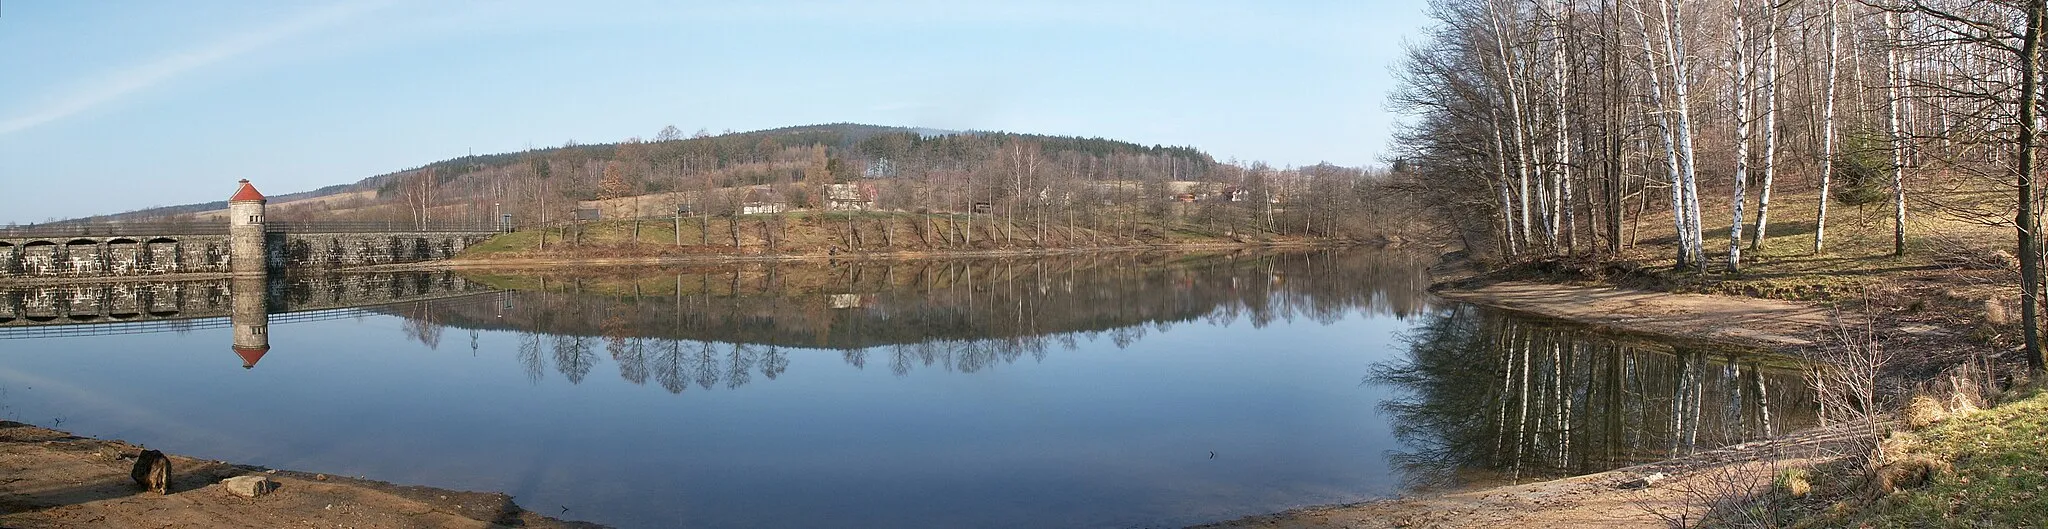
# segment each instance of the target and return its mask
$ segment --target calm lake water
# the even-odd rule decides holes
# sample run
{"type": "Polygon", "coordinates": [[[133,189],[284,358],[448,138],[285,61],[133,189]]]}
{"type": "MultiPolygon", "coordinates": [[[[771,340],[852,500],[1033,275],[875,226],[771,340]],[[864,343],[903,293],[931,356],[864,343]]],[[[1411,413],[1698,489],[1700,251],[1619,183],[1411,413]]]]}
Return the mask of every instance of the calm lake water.
{"type": "Polygon", "coordinates": [[[1172,527],[1310,505],[1386,497],[1424,489],[1531,480],[1597,471],[1810,425],[1813,405],[1793,366],[1763,357],[1674,345],[1436,300],[1425,293],[1424,259],[1352,249],[1332,252],[708,266],[678,269],[468,277],[435,273],[0,289],[0,417],[207,458],[458,489],[505,491],[536,512],[625,527],[1172,527]]]}

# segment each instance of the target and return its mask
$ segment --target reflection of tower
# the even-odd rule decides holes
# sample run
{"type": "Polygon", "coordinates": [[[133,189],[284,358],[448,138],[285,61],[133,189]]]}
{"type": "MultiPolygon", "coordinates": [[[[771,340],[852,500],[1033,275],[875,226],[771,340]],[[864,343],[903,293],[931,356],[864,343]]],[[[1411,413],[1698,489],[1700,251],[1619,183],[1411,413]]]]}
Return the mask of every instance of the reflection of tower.
{"type": "Polygon", "coordinates": [[[231,295],[231,322],[233,329],[232,349],[243,361],[243,368],[252,368],[270,348],[268,334],[268,300],[267,277],[263,275],[247,276],[235,276],[230,285],[231,295]]]}
{"type": "Polygon", "coordinates": [[[245,178],[229,200],[230,234],[230,268],[235,275],[263,274],[267,272],[267,253],[263,221],[266,198],[252,186],[245,178]]]}

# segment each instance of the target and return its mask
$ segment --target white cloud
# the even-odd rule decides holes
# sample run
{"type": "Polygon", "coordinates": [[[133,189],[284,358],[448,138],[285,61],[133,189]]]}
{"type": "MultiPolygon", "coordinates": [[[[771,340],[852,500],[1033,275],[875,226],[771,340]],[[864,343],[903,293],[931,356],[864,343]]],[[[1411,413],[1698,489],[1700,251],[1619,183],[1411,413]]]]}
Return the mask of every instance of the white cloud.
{"type": "Polygon", "coordinates": [[[22,131],[65,118],[135,93],[192,71],[248,52],[307,31],[343,21],[380,6],[384,1],[370,3],[342,3],[310,10],[268,26],[259,28],[213,42],[208,45],[171,54],[151,62],[112,72],[87,84],[87,88],[61,96],[52,103],[24,114],[0,120],[0,135],[22,131]]]}

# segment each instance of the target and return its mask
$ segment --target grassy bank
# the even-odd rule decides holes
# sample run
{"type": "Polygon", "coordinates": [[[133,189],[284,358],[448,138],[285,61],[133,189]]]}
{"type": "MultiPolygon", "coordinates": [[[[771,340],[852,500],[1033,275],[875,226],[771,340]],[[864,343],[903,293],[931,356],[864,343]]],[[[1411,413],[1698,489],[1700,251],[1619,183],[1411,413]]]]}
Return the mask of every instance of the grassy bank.
{"type": "Polygon", "coordinates": [[[1775,511],[1774,516],[1788,527],[2048,527],[2048,450],[2043,450],[2048,434],[2048,393],[2037,389],[2018,391],[1997,406],[1980,410],[1950,406],[1912,406],[1906,422],[1923,428],[1897,432],[1885,441],[1882,459],[1869,464],[1857,458],[1813,469],[1793,469],[1782,473],[1772,491],[1754,505],[1775,511]]]}
{"type": "Polygon", "coordinates": [[[987,215],[952,215],[897,212],[795,212],[776,215],[699,218],[594,221],[504,234],[466,250],[459,259],[472,260],[505,258],[678,256],[713,255],[915,253],[1222,244],[1245,245],[1310,243],[1317,239],[1277,235],[1249,226],[1234,227],[1196,222],[1106,222],[1096,227],[1047,217],[1044,222],[1022,221],[987,215]]]}

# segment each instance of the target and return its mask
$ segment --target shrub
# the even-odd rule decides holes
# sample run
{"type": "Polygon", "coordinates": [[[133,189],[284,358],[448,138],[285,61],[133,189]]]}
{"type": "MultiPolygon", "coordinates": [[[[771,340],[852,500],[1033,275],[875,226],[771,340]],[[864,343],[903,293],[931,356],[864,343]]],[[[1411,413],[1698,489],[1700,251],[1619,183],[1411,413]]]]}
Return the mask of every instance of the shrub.
{"type": "Polygon", "coordinates": [[[1787,497],[1797,499],[1806,497],[1812,490],[1810,479],[1810,472],[1804,468],[1789,468],[1782,471],[1775,476],[1772,483],[1773,489],[1783,494],[1787,497]]]}
{"type": "Polygon", "coordinates": [[[1892,163],[1889,139],[1884,134],[1868,131],[1853,131],[1846,134],[1832,164],[1834,174],[1831,195],[1838,202],[1849,205],[1861,205],[1882,202],[1891,197],[1891,179],[1892,163]]]}

